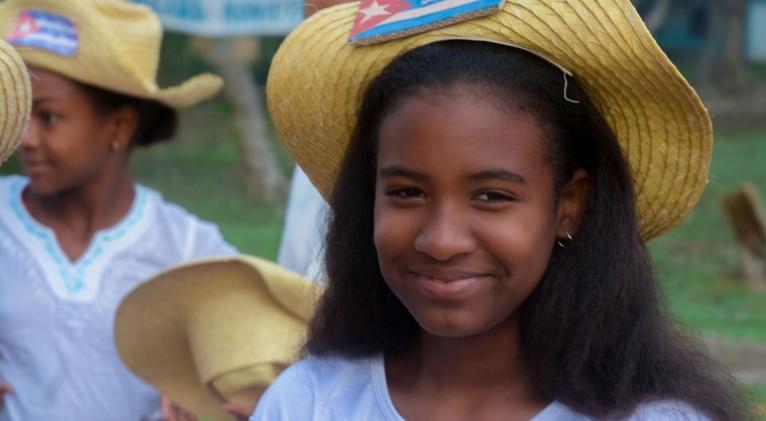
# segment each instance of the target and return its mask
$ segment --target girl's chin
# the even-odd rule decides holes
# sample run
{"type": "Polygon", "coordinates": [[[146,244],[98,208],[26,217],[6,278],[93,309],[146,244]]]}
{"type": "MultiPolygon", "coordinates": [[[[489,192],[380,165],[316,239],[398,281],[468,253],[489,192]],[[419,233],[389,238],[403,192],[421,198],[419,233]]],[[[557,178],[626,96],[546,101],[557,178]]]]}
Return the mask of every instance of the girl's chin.
{"type": "Polygon", "coordinates": [[[513,313],[498,319],[497,315],[487,314],[479,314],[474,310],[455,310],[449,311],[442,309],[439,311],[435,311],[424,314],[412,313],[422,330],[429,335],[446,339],[462,339],[491,334],[495,332],[504,336],[511,330],[516,330],[518,323],[518,319],[513,313]]]}
{"type": "Polygon", "coordinates": [[[466,338],[482,334],[492,329],[495,324],[487,323],[481,323],[476,321],[462,320],[458,318],[452,318],[448,317],[435,320],[427,318],[417,321],[424,332],[432,336],[448,339],[457,339],[466,338]]]}
{"type": "Polygon", "coordinates": [[[55,183],[50,180],[46,178],[34,177],[29,177],[29,182],[27,188],[29,192],[37,196],[49,196],[54,195],[63,191],[63,188],[58,184],[60,183],[55,183]]]}

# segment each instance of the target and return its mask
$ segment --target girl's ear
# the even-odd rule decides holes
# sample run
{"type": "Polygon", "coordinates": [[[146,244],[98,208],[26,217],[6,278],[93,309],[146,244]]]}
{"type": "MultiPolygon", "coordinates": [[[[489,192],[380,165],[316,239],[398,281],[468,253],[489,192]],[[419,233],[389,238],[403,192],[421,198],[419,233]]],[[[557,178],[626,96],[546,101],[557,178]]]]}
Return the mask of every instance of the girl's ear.
{"type": "Polygon", "coordinates": [[[573,175],[570,181],[566,183],[561,192],[558,202],[557,216],[558,228],[558,238],[564,238],[574,236],[578,229],[584,212],[590,190],[590,178],[588,173],[583,169],[577,169],[573,175]]]}
{"type": "Polygon", "coordinates": [[[110,123],[112,131],[112,135],[111,142],[118,142],[120,145],[113,145],[114,149],[118,146],[122,150],[127,150],[138,126],[138,112],[134,107],[123,106],[113,112],[110,116],[110,123]]]}

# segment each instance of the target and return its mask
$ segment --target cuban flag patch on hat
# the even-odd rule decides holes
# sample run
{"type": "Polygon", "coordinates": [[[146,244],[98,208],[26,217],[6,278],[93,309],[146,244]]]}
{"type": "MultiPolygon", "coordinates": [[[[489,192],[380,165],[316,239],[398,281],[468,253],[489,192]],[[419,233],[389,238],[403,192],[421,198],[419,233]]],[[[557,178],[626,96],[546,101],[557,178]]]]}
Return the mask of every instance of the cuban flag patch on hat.
{"type": "Polygon", "coordinates": [[[502,6],[504,0],[362,0],[354,22],[349,40],[350,45],[365,45],[400,38],[497,12],[502,6]]]}
{"type": "Polygon", "coordinates": [[[79,38],[76,27],[73,21],[63,16],[40,10],[24,10],[19,12],[15,26],[11,33],[7,35],[6,39],[10,44],[20,47],[38,48],[56,54],[64,56],[75,56],[78,50],[79,38]]]}

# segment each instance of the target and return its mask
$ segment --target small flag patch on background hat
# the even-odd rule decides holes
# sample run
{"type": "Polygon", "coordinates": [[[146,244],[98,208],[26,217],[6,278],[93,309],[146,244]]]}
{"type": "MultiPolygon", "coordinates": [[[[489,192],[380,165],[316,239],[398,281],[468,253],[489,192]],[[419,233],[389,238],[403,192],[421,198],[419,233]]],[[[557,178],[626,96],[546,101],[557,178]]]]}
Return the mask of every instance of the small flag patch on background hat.
{"type": "Polygon", "coordinates": [[[40,10],[21,10],[18,15],[15,27],[7,37],[7,41],[14,46],[36,48],[64,56],[75,56],[78,50],[79,38],[76,27],[72,20],[60,15],[40,10]]]}
{"type": "Polygon", "coordinates": [[[426,31],[497,12],[502,6],[504,0],[363,0],[360,5],[354,23],[349,40],[350,45],[364,45],[391,40],[426,31]]]}

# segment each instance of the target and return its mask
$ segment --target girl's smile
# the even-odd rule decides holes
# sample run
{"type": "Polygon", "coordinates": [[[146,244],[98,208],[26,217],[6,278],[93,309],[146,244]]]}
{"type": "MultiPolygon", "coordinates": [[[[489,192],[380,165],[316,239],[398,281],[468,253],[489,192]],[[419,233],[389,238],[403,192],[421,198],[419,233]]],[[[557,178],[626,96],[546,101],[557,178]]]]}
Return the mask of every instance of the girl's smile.
{"type": "Polygon", "coordinates": [[[492,275],[480,273],[452,272],[436,267],[432,268],[425,268],[414,271],[408,271],[404,273],[403,278],[410,280],[415,283],[422,294],[427,297],[433,300],[457,300],[466,298],[481,288],[483,283],[488,283],[493,281],[492,275]]]}
{"type": "Polygon", "coordinates": [[[520,307],[543,276],[562,221],[568,217],[555,193],[552,170],[544,149],[545,131],[531,115],[488,94],[478,95],[482,90],[464,83],[442,91],[425,91],[405,99],[400,106],[382,120],[379,139],[374,233],[380,269],[388,285],[426,331],[440,336],[461,337],[484,333],[506,321],[515,320],[520,307]]]}

